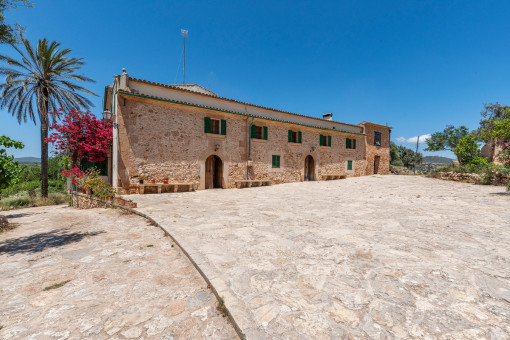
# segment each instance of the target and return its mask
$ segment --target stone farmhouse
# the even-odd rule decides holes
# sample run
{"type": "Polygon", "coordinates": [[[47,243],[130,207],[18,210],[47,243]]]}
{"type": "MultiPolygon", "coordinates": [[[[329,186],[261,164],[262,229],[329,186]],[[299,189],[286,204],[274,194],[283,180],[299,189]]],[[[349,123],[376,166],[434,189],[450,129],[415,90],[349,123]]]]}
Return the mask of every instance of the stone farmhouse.
{"type": "Polygon", "coordinates": [[[333,121],[331,113],[324,115],[323,119],[306,116],[224,98],[198,85],[165,85],[129,77],[124,68],[122,75],[114,76],[113,84],[105,88],[104,106],[105,112],[110,112],[114,123],[114,141],[109,164],[109,179],[121,194],[138,192],[139,177],[160,182],[165,179],[177,183],[194,183],[194,189],[225,188],[235,188],[237,182],[249,180],[264,180],[279,183],[320,180],[389,173],[391,127],[368,122],[354,125],[333,121]]]}

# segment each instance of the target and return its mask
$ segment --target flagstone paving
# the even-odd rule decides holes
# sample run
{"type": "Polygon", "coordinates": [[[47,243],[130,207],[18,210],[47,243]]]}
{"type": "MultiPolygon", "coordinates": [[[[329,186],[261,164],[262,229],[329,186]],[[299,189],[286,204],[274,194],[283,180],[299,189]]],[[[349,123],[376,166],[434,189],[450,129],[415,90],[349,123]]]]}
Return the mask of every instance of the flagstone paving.
{"type": "Polygon", "coordinates": [[[510,198],[503,187],[482,186],[409,176],[371,176],[333,181],[284,184],[267,187],[234,190],[210,190],[188,193],[131,196],[139,205],[138,209],[154,218],[175,238],[199,265],[225,300],[237,323],[248,338],[314,339],[347,338],[441,338],[501,339],[510,338],[510,198]]]}
{"type": "Polygon", "coordinates": [[[18,224],[17,228],[0,234],[0,339],[205,339],[236,339],[237,335],[227,318],[222,317],[216,309],[217,301],[204,280],[182,252],[160,229],[148,224],[146,220],[135,215],[125,215],[121,210],[105,209],[78,210],[61,206],[24,209],[0,213],[9,216],[11,221],[18,224]]]}

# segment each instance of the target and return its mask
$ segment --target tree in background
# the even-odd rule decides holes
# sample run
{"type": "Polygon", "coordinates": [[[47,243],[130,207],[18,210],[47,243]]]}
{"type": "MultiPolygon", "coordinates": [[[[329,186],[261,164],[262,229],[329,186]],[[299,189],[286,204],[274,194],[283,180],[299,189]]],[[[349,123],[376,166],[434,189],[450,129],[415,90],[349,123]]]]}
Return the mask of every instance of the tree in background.
{"type": "MultiPolygon", "coordinates": [[[[497,103],[484,104],[484,109],[480,112],[483,118],[480,122],[480,126],[477,133],[481,140],[487,142],[490,138],[494,138],[493,133],[494,128],[496,123],[503,120],[510,119],[510,106],[502,105],[496,102],[497,103]]],[[[507,139],[506,137],[501,139],[507,139]]]]}
{"type": "Polygon", "coordinates": [[[423,155],[419,152],[417,153],[413,150],[400,145],[399,147],[398,145],[398,151],[399,157],[401,161],[405,167],[409,167],[411,165],[421,164],[423,161],[423,155]]]}
{"type": "Polygon", "coordinates": [[[13,184],[17,183],[20,177],[23,168],[19,164],[18,162],[14,161],[14,156],[9,156],[7,153],[7,148],[11,148],[22,149],[24,146],[22,142],[15,141],[4,135],[0,136],[0,191],[8,187],[13,184]]]}
{"type": "Polygon", "coordinates": [[[390,142],[390,164],[396,166],[402,166],[403,164],[400,158],[399,150],[397,144],[393,142],[390,142]]]}
{"type": "MultiPolygon", "coordinates": [[[[465,137],[469,134],[469,129],[465,126],[456,127],[449,125],[441,132],[436,132],[431,135],[431,138],[426,140],[427,146],[426,151],[444,151],[446,150],[454,152],[455,147],[456,147],[461,139],[465,137]]],[[[460,161],[457,154],[456,156],[460,163],[460,161]]]]}
{"type": "Polygon", "coordinates": [[[468,164],[476,158],[481,157],[480,147],[476,136],[472,134],[468,134],[459,141],[455,147],[453,151],[462,165],[468,164]]]}
{"type": "Polygon", "coordinates": [[[0,0],[0,44],[12,44],[16,43],[19,38],[20,33],[24,32],[24,28],[18,24],[9,25],[5,23],[5,12],[15,9],[19,7],[32,7],[31,1],[27,0],[0,0]]]}
{"type": "Polygon", "coordinates": [[[50,42],[46,39],[39,40],[35,49],[28,40],[21,37],[24,51],[12,44],[21,57],[21,61],[0,54],[0,60],[15,68],[0,67],[0,75],[6,75],[5,82],[0,85],[0,108],[6,108],[12,115],[17,117],[19,123],[25,122],[29,119],[36,123],[37,118],[40,122],[41,140],[41,197],[48,197],[48,145],[46,140],[50,123],[50,115],[55,120],[55,113],[60,107],[69,110],[80,107],[88,109],[92,104],[88,99],[76,92],[80,91],[94,95],[94,93],[74,83],[74,81],[93,82],[93,80],[82,75],[75,74],[84,63],[82,58],[68,58],[71,49],[59,49],[60,44],[56,42],[50,42]]]}
{"type": "Polygon", "coordinates": [[[500,139],[502,142],[502,146],[503,150],[498,156],[500,160],[505,166],[505,167],[510,168],[510,117],[505,119],[504,119],[493,122],[493,129],[491,133],[491,137],[500,139]]]}

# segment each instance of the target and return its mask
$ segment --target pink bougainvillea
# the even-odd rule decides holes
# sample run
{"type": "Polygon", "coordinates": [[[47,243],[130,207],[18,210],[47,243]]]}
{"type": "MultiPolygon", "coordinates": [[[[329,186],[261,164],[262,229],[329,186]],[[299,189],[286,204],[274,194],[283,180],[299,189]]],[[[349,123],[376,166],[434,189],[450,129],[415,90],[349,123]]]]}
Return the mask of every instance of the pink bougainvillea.
{"type": "Polygon", "coordinates": [[[104,161],[112,144],[112,120],[97,119],[94,115],[89,112],[83,112],[73,109],[65,114],[61,108],[57,114],[59,121],[52,125],[50,129],[55,131],[45,140],[49,143],[53,143],[57,153],[66,155],[70,157],[73,167],[80,159],[86,159],[92,162],[104,161]]]}

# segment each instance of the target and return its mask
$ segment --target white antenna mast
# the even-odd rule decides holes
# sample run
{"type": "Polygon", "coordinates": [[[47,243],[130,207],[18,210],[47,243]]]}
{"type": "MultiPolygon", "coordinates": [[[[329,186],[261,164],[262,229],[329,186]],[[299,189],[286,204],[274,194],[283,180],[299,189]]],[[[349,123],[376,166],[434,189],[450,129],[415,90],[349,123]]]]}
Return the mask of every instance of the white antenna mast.
{"type": "Polygon", "coordinates": [[[184,43],[184,58],[183,75],[183,84],[185,84],[185,68],[186,62],[185,45],[185,40],[188,34],[188,30],[182,29],[181,28],[181,33],[184,39],[183,41],[184,43]]]}

